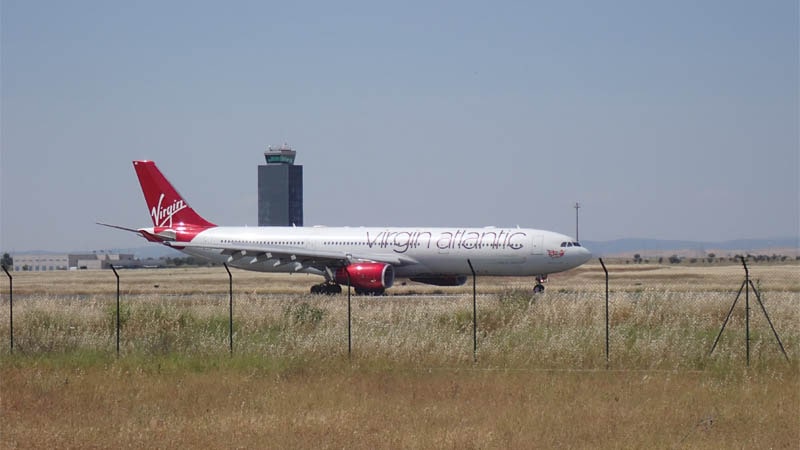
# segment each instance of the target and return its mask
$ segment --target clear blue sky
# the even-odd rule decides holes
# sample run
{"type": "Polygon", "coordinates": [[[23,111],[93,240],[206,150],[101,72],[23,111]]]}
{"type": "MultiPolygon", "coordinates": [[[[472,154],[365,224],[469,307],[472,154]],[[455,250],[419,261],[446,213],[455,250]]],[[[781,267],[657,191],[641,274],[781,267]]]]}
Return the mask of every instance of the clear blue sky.
{"type": "Polygon", "coordinates": [[[799,236],[800,221],[798,134],[798,5],[797,1],[425,2],[310,2],[2,1],[2,59],[0,187],[0,247],[3,251],[97,249],[145,245],[140,237],[94,225],[96,219],[128,226],[150,226],[149,216],[131,164],[132,159],[153,159],[199,212],[219,225],[257,224],[257,169],[267,145],[287,142],[298,151],[298,163],[305,165],[305,225],[528,226],[574,234],[574,201],[581,201],[581,239],[602,240],[630,237],[700,240],[799,236]]]}

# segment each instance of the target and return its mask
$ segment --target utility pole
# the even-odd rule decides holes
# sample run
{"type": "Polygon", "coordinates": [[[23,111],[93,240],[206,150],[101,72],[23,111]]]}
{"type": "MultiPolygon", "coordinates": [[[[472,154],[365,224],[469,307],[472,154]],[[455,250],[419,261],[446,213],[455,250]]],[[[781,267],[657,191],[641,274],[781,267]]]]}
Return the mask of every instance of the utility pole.
{"type": "Polygon", "coordinates": [[[580,206],[578,202],[576,202],[574,206],[574,207],[576,211],[576,233],[575,235],[576,241],[580,242],[578,233],[579,231],[579,210],[580,206]]]}

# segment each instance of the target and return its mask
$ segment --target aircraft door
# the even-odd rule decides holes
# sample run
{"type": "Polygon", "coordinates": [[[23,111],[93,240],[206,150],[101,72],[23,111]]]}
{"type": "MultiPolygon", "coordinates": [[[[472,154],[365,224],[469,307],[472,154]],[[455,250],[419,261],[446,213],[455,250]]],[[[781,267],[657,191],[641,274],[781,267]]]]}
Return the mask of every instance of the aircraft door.
{"type": "Polygon", "coordinates": [[[535,255],[544,254],[544,248],[543,244],[544,236],[542,235],[533,235],[531,238],[531,254],[535,255]]]}

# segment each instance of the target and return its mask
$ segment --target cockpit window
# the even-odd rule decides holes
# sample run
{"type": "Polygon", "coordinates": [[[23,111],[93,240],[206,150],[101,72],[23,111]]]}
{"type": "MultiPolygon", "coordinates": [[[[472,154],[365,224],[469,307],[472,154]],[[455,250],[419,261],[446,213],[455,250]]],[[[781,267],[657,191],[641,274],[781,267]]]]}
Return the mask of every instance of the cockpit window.
{"type": "Polygon", "coordinates": [[[572,242],[572,245],[576,247],[581,247],[581,244],[577,242],[572,242]]]}

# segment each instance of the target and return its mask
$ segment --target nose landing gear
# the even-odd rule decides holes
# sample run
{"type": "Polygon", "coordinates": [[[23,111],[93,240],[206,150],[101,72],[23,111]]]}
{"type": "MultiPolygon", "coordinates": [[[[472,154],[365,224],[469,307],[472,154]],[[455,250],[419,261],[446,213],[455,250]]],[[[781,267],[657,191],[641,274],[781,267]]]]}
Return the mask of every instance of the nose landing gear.
{"type": "Polygon", "coordinates": [[[545,287],[542,283],[546,282],[547,280],[547,276],[546,274],[544,275],[538,275],[536,278],[537,284],[534,286],[533,291],[534,294],[538,293],[542,293],[545,291],[545,287]]]}

